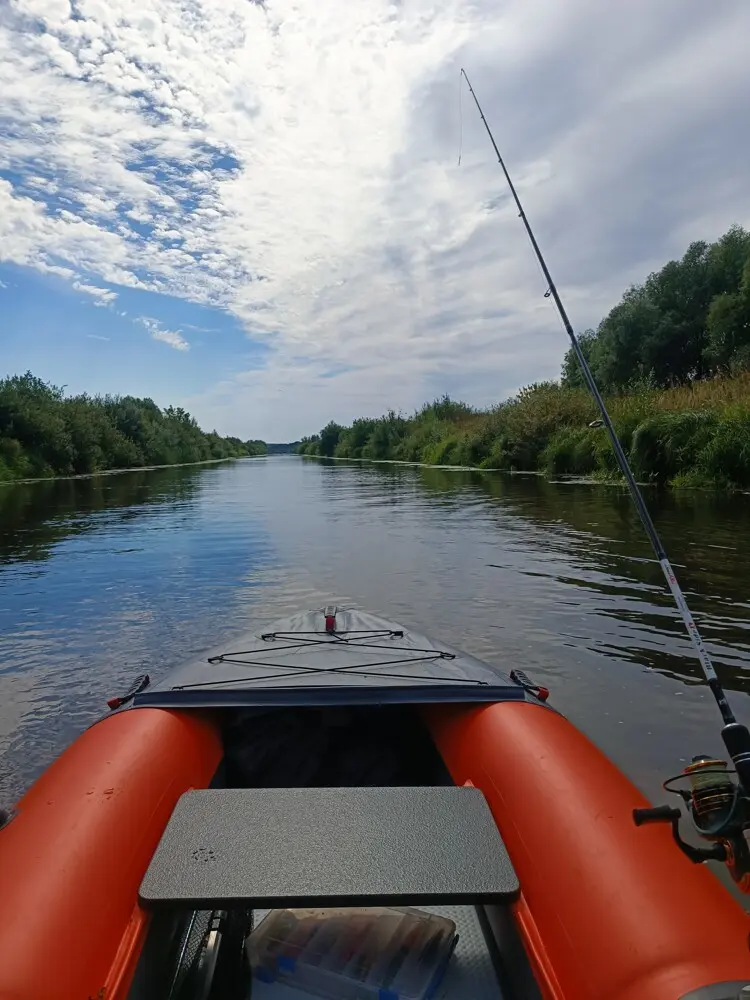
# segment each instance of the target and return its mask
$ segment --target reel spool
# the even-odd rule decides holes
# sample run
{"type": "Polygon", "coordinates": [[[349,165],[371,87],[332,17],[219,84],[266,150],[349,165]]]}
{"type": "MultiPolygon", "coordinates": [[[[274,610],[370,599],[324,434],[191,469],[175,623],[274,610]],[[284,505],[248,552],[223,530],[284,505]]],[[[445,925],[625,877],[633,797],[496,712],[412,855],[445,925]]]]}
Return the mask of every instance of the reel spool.
{"type": "MultiPolygon", "coordinates": [[[[705,837],[713,837],[730,822],[739,796],[739,787],[733,782],[726,762],[698,754],[684,770],[680,778],[687,777],[689,784],[689,793],[683,797],[687,803],[694,824],[699,832],[705,837]]],[[[672,791],[669,785],[674,779],[669,779],[664,785],[665,790],[672,791]]]]}

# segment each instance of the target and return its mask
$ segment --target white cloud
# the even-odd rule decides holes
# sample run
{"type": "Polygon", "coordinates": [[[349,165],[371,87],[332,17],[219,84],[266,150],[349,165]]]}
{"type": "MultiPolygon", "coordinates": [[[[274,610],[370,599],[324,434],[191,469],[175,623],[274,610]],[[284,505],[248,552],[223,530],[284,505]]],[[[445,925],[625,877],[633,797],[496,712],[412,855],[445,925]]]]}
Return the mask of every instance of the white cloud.
{"type": "Polygon", "coordinates": [[[36,269],[44,273],[50,274],[67,279],[75,279],[77,273],[70,268],[51,264],[41,259],[34,262],[36,269]]]}
{"type": "Polygon", "coordinates": [[[181,333],[166,329],[157,321],[149,317],[140,317],[137,321],[148,330],[152,339],[162,342],[176,350],[181,351],[190,351],[190,344],[182,337],[181,333]]]}
{"type": "Polygon", "coordinates": [[[177,332],[164,329],[153,330],[151,334],[153,339],[165,343],[176,350],[183,351],[188,351],[190,347],[189,343],[177,332]]]}
{"type": "Polygon", "coordinates": [[[94,304],[107,304],[113,301],[117,298],[117,294],[111,290],[98,287],[87,284],[78,280],[73,280],[73,288],[86,294],[96,298],[100,301],[94,304]]]}
{"type": "Polygon", "coordinates": [[[93,334],[86,334],[87,338],[96,340],[109,342],[110,338],[106,336],[93,334]]]}
{"type": "MultiPolygon", "coordinates": [[[[684,0],[603,5],[595,0],[397,0],[276,0],[263,5],[234,0],[77,0],[75,18],[68,0],[16,0],[0,20],[0,89],[7,128],[0,150],[0,167],[23,176],[24,184],[0,179],[0,259],[47,271],[90,288],[119,284],[220,307],[272,347],[269,366],[208,389],[193,401],[200,420],[230,431],[247,415],[265,436],[285,436],[389,405],[415,406],[425,395],[455,386],[477,403],[499,398],[526,381],[556,374],[565,343],[469,94],[463,94],[463,160],[459,169],[459,65],[467,67],[577,326],[595,324],[628,283],[682,250],[689,239],[716,236],[734,221],[747,222],[745,169],[750,138],[743,128],[750,73],[745,50],[750,24],[750,5],[684,0]]],[[[150,334],[183,351],[190,347],[179,332],[157,329],[150,334]]]]}

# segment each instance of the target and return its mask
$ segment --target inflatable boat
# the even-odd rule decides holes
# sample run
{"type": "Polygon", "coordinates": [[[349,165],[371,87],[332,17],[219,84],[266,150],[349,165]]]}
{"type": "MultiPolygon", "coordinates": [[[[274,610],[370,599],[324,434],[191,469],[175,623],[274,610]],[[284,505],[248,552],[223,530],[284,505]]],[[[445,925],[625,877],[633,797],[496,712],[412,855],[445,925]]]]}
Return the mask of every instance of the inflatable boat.
{"type": "Polygon", "coordinates": [[[712,846],[699,849],[682,842],[673,809],[653,808],[623,774],[548,702],[548,692],[517,670],[502,671],[398,624],[361,612],[330,607],[293,616],[196,659],[154,683],[144,676],[110,702],[110,711],[62,753],[7,816],[0,832],[0,999],[10,1000],[291,1000],[305,993],[252,976],[244,940],[271,909],[308,906],[415,906],[456,923],[458,943],[435,996],[447,1000],[539,998],[561,1000],[731,1000],[750,995],[750,919],[703,861],[728,859],[732,838],[720,834],[743,805],[722,764],[699,759],[688,769],[686,802],[712,846]]]}

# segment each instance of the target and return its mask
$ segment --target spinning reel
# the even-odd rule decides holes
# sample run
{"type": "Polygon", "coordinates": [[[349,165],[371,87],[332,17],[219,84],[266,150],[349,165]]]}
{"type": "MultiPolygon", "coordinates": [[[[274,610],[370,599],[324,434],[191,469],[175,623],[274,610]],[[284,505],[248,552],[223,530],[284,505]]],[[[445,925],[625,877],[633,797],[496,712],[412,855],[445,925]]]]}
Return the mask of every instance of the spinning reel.
{"type": "Polygon", "coordinates": [[[750,734],[745,726],[735,722],[725,726],[722,735],[736,769],[730,769],[726,762],[703,755],[695,756],[683,772],[668,779],[662,784],[665,790],[682,798],[693,827],[701,838],[711,843],[711,847],[696,847],[683,840],[679,832],[680,809],[668,805],[633,810],[633,818],[636,825],[658,822],[670,822],[675,843],[691,861],[697,864],[710,860],[724,861],[739,889],[750,893],[750,849],[746,835],[750,827],[750,734]]]}

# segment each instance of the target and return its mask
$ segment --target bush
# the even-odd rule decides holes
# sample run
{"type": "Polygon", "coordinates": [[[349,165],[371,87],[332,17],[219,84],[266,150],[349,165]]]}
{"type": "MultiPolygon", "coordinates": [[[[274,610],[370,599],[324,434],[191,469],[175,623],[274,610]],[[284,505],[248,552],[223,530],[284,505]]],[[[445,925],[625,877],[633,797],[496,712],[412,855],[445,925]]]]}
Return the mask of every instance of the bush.
{"type": "Polygon", "coordinates": [[[695,459],[695,473],[705,481],[712,481],[718,484],[736,487],[746,487],[750,485],[750,413],[737,413],[733,415],[728,414],[714,425],[713,432],[702,445],[695,459]]]}
{"type": "Polygon", "coordinates": [[[597,445],[601,433],[587,427],[578,429],[564,428],[554,434],[540,456],[540,464],[548,474],[567,474],[588,475],[599,468],[597,445]]]}
{"type": "Polygon", "coordinates": [[[463,438],[454,434],[434,444],[428,446],[423,453],[423,460],[426,464],[435,465],[455,465],[464,464],[461,460],[461,455],[463,447],[463,438]]]}
{"type": "Polygon", "coordinates": [[[633,436],[630,458],[631,465],[636,476],[658,482],[667,482],[678,474],[694,466],[696,455],[708,443],[715,431],[717,420],[716,414],[707,411],[681,413],[666,413],[651,417],[638,426],[633,436]]]}

